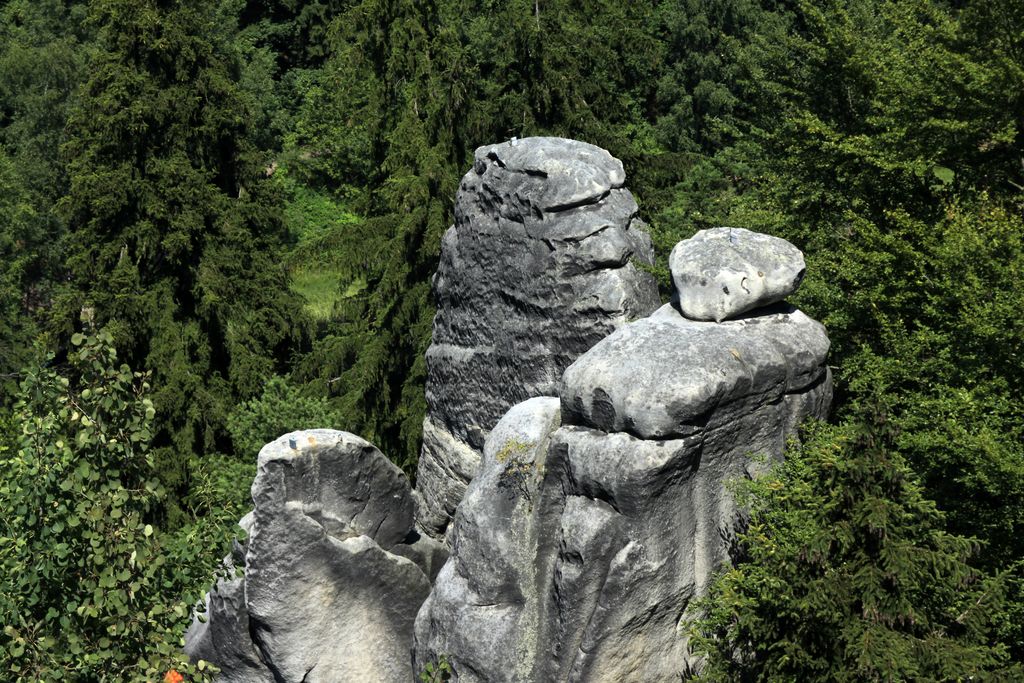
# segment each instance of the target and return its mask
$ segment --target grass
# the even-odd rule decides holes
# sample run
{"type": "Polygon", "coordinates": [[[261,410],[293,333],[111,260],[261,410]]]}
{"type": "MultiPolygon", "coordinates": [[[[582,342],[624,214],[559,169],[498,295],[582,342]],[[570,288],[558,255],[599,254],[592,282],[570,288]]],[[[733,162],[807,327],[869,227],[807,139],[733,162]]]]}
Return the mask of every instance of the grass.
{"type": "Polygon", "coordinates": [[[339,270],[317,266],[292,270],[291,289],[306,300],[305,310],[316,321],[330,320],[337,302],[359,295],[367,288],[366,279],[359,278],[349,283],[347,288],[342,292],[342,274],[339,270]]]}
{"type": "Polygon", "coordinates": [[[291,289],[306,300],[305,308],[308,314],[315,320],[326,320],[331,317],[335,304],[342,299],[342,293],[340,287],[341,274],[338,270],[316,267],[305,269],[297,269],[292,271],[291,289]]]}
{"type": "Polygon", "coordinates": [[[305,311],[317,322],[331,319],[338,302],[360,294],[367,286],[365,279],[359,278],[349,283],[346,290],[341,289],[346,277],[324,245],[329,242],[332,234],[336,235],[363,220],[360,216],[350,211],[340,199],[327,190],[310,186],[288,173],[288,166],[283,163],[274,176],[288,197],[284,207],[284,221],[295,242],[290,254],[286,257],[291,274],[291,289],[306,300],[305,311]]]}

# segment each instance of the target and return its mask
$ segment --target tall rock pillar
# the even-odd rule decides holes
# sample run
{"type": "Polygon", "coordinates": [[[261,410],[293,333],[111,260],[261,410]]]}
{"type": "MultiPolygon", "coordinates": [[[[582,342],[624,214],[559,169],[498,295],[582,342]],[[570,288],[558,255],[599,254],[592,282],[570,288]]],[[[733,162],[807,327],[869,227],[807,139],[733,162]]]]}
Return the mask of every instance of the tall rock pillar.
{"type": "Polygon", "coordinates": [[[472,481],[451,527],[451,554],[416,618],[416,670],[444,658],[460,682],[672,682],[698,663],[687,647],[688,607],[706,591],[715,570],[729,563],[730,542],[740,515],[727,484],[751,475],[781,456],[801,419],[826,416],[833,392],[826,359],[829,342],[823,326],[780,299],[795,291],[804,273],[802,254],[783,240],[739,229],[722,228],[703,232],[677,245],[670,260],[678,295],[676,301],[604,338],[565,369],[557,398],[535,398],[512,407],[487,437],[479,475],[472,481]]]}
{"type": "Polygon", "coordinates": [[[567,139],[536,137],[482,147],[476,151],[474,166],[463,179],[455,199],[455,223],[444,235],[439,268],[432,283],[437,309],[427,361],[426,396],[428,407],[417,479],[417,523],[427,534],[441,538],[478,467],[486,436],[511,406],[531,397],[556,396],[563,371],[580,355],[627,322],[649,315],[660,304],[655,279],[635,265],[653,263],[653,249],[631,193],[626,189],[622,163],[600,147],[567,139]]]}

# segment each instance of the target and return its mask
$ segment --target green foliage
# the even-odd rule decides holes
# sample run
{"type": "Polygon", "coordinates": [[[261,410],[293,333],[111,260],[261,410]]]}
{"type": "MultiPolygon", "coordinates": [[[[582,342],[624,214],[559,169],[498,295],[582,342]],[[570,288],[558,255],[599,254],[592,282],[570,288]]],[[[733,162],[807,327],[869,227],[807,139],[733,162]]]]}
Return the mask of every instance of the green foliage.
{"type": "Polygon", "coordinates": [[[184,487],[189,454],[211,452],[226,444],[225,419],[236,401],[255,395],[267,377],[280,370],[306,335],[301,300],[290,291],[282,256],[285,235],[273,186],[264,172],[265,162],[248,141],[249,98],[240,85],[241,69],[230,43],[232,23],[205,3],[189,1],[172,3],[96,0],[89,15],[98,28],[98,43],[68,127],[65,147],[71,189],[61,203],[69,228],[64,240],[69,278],[53,301],[52,328],[68,335],[81,315],[109,326],[126,360],[154,371],[153,399],[159,414],[154,443],[160,450],[159,467],[163,481],[184,487]]]}
{"type": "Polygon", "coordinates": [[[440,683],[444,681],[451,681],[454,673],[446,657],[442,655],[437,662],[428,662],[418,676],[418,680],[423,683],[440,683]]]}
{"type": "Polygon", "coordinates": [[[53,205],[67,187],[66,175],[59,154],[71,100],[82,75],[86,54],[83,44],[89,37],[82,27],[83,4],[75,2],[13,0],[0,4],[0,196],[0,340],[0,403],[8,407],[17,391],[16,373],[28,360],[40,320],[44,318],[53,282],[61,277],[60,255],[54,245],[63,227],[53,205]]]}
{"type": "Polygon", "coordinates": [[[742,501],[750,507],[749,525],[739,537],[744,561],[719,577],[700,606],[707,613],[693,625],[694,647],[708,656],[700,680],[809,681],[963,680],[1000,670],[1006,675],[1006,647],[990,645],[994,614],[1004,607],[1005,579],[986,576],[968,564],[979,548],[976,541],[944,532],[942,513],[925,497],[904,460],[893,449],[893,433],[883,417],[875,416],[869,424],[831,428],[820,425],[812,430],[802,448],[791,450],[786,462],[761,479],[738,485],[742,501]]]}
{"type": "Polygon", "coordinates": [[[349,235],[361,218],[347,208],[349,204],[338,198],[338,193],[315,187],[301,180],[292,170],[290,163],[283,162],[274,170],[274,181],[284,195],[284,224],[294,244],[286,258],[291,290],[306,300],[305,311],[312,320],[318,323],[327,323],[334,318],[337,304],[359,292],[350,288],[361,282],[365,289],[365,278],[349,282],[349,290],[344,291],[340,288],[346,277],[347,270],[337,264],[347,261],[344,250],[351,242],[349,235]]]}
{"type": "Polygon", "coordinates": [[[342,271],[317,267],[295,267],[292,272],[291,279],[291,290],[305,299],[305,311],[314,321],[328,321],[332,319],[335,308],[345,295],[339,288],[339,284],[342,279],[342,271]]]}
{"type": "Polygon", "coordinates": [[[297,388],[288,384],[284,378],[274,376],[268,381],[261,396],[248,401],[233,411],[228,420],[228,429],[232,437],[235,452],[255,460],[255,456],[265,444],[288,432],[302,429],[325,428],[338,429],[341,425],[338,413],[325,398],[303,396],[297,388]]]}
{"type": "Polygon", "coordinates": [[[16,160],[21,177],[37,198],[36,210],[42,213],[52,211],[52,204],[66,189],[66,177],[59,153],[73,96],[84,75],[91,33],[85,19],[86,3],[78,1],[64,2],[57,0],[9,0],[0,5],[0,141],[8,154],[16,160]]]}
{"type": "Polygon", "coordinates": [[[1024,267],[1024,229],[1018,203],[993,202],[984,197],[977,201],[949,203],[944,217],[933,223],[913,219],[905,212],[891,212],[883,225],[860,221],[853,224],[854,240],[832,255],[839,262],[826,265],[833,276],[828,288],[813,283],[807,294],[832,301],[824,321],[840,336],[839,352],[852,403],[875,389],[893,396],[894,420],[901,426],[900,449],[924,478],[930,492],[950,511],[955,528],[980,535],[991,543],[988,555],[993,567],[1020,556],[1018,511],[1024,491],[1024,424],[1020,419],[1019,392],[1023,379],[1019,354],[1024,344],[1024,328],[1015,312],[1024,302],[1016,281],[1024,267]]]}
{"type": "Polygon", "coordinates": [[[0,456],[0,621],[5,625],[0,641],[0,666],[16,680],[153,680],[169,668],[189,669],[176,650],[189,614],[178,567],[195,553],[169,555],[163,535],[151,522],[163,496],[149,449],[155,416],[148,376],[117,364],[112,335],[103,330],[92,337],[74,336],[67,376],[39,362],[27,369],[12,422],[13,434],[0,456]]]}
{"type": "MultiPolygon", "coordinates": [[[[43,332],[57,360],[77,355],[70,336],[92,324],[108,325],[123,360],[152,372],[153,458],[157,479],[171,490],[143,513],[177,563],[177,587],[203,584],[238,516],[245,512],[255,450],[281,432],[320,423],[359,432],[412,472],[419,449],[426,351],[433,313],[429,290],[442,232],[452,223],[452,198],[477,146],[516,136],[560,134],[603,145],[623,161],[660,257],[656,270],[668,295],[666,257],[675,242],[702,228],[732,224],[781,235],[805,250],[809,274],[794,302],[828,326],[837,381],[836,409],[840,422],[886,393],[898,451],[945,513],[940,526],[985,542],[977,562],[990,572],[1008,569],[1024,554],[1024,429],[1021,297],[1024,168],[1020,113],[1024,108],[1024,10],[1013,0],[944,3],[933,0],[690,0],[646,3],[460,0],[220,0],[5,0],[0,8],[0,405],[10,405],[34,339],[43,332]]],[[[1016,592],[1002,609],[1002,639],[1024,660],[1024,599],[1016,592]]],[[[525,482],[527,472],[510,460],[510,481],[525,482]]]]}
{"type": "MultiPolygon", "coordinates": [[[[281,166],[274,172],[274,179],[285,194],[284,221],[290,237],[296,243],[297,251],[304,257],[316,255],[322,262],[338,255],[315,248],[321,241],[350,224],[360,220],[359,216],[348,210],[343,202],[339,201],[332,193],[312,187],[295,179],[286,166],[281,166]]],[[[296,265],[295,260],[293,254],[292,263],[296,265]]]]}
{"type": "Polygon", "coordinates": [[[762,101],[775,101],[783,113],[770,120],[758,115],[749,131],[760,147],[736,147],[718,160],[742,158],[754,175],[745,192],[722,191],[716,213],[724,221],[785,236],[807,252],[808,276],[793,301],[826,324],[832,340],[831,362],[837,369],[839,414],[860,410],[879,391],[891,398],[892,419],[901,429],[898,447],[944,510],[952,530],[981,537],[989,546],[982,560],[989,569],[1004,567],[1024,553],[1018,530],[1024,459],[1019,350],[1024,342],[1018,311],[1023,304],[1017,282],[1023,267],[1020,183],[1022,148],[1014,112],[1022,76],[1020,51],[1008,27],[1021,26],[1022,15],[999,2],[988,8],[973,4],[961,16],[936,3],[852,1],[796,4],[793,23],[802,29],[775,46],[755,43],[762,101]],[[1006,49],[995,52],[976,48],[984,35],[1000,36],[1006,49]]]}
{"type": "Polygon", "coordinates": [[[13,163],[0,148],[0,225],[8,227],[0,233],[0,384],[2,397],[8,398],[16,394],[16,374],[27,362],[30,355],[29,342],[36,331],[36,325],[26,309],[38,304],[33,299],[32,291],[35,287],[42,233],[35,208],[32,204],[31,197],[13,163]]]}

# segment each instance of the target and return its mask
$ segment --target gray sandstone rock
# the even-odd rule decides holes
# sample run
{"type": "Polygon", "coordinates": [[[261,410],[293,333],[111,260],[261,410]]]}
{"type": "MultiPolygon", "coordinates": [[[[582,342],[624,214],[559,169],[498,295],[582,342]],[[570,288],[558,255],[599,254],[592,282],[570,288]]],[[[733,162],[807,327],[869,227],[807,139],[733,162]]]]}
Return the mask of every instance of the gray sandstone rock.
{"type": "Polygon", "coordinates": [[[739,228],[723,227],[700,231],[691,238],[677,243],[670,256],[669,263],[681,310],[684,315],[695,320],[721,321],[782,300],[797,290],[805,271],[803,255],[796,247],[783,239],[739,228]]]}
{"type": "Polygon", "coordinates": [[[535,642],[523,636],[538,632],[539,600],[533,567],[538,527],[535,519],[538,487],[544,472],[550,436],[560,425],[558,398],[537,396],[515,406],[498,422],[486,442],[479,472],[470,484],[452,528],[453,553],[435,581],[435,588],[419,612],[416,625],[417,671],[443,657],[451,658],[461,681],[531,680],[535,642]]]}
{"type": "Polygon", "coordinates": [[[555,396],[563,370],[585,350],[626,322],[647,315],[659,305],[655,280],[632,262],[652,263],[653,251],[632,195],[624,188],[625,176],[621,163],[598,146],[558,138],[529,138],[478,148],[473,169],[463,178],[455,202],[455,223],[444,235],[439,268],[432,284],[437,308],[427,362],[426,394],[428,409],[418,473],[417,522],[429,535],[442,537],[470,479],[475,475],[485,437],[509,407],[532,396],[555,396]]]}
{"type": "Polygon", "coordinates": [[[252,485],[252,495],[255,505],[249,555],[265,520],[281,506],[307,516],[332,536],[342,539],[366,534],[385,550],[405,540],[413,526],[413,504],[409,482],[401,470],[370,443],[350,433],[325,429],[314,429],[287,434],[264,446],[258,456],[256,477],[252,485]]]}
{"type": "Polygon", "coordinates": [[[265,446],[259,454],[257,475],[252,487],[254,509],[249,519],[250,534],[244,548],[245,579],[219,586],[210,596],[207,623],[190,631],[185,650],[194,658],[202,657],[225,669],[224,680],[306,682],[362,681],[403,682],[413,679],[410,656],[414,617],[430,589],[429,577],[443,561],[445,550],[435,541],[419,537],[413,529],[413,501],[409,484],[402,472],[369,443],[353,435],[332,430],[311,430],[290,433],[265,446]]]}
{"type": "Polygon", "coordinates": [[[660,439],[682,437],[733,419],[733,403],[742,411],[751,403],[774,402],[824,380],[826,374],[825,359],[830,344],[823,326],[796,309],[783,305],[759,310],[739,319],[720,323],[693,321],[682,316],[668,303],[652,316],[621,328],[578,359],[565,372],[561,389],[562,409],[568,421],[606,431],[624,431],[643,438],[660,439]]]}
{"type": "Polygon", "coordinates": [[[826,416],[832,396],[825,328],[791,306],[777,302],[798,286],[804,261],[790,244],[748,231],[705,231],[676,247],[671,258],[679,302],[658,308],[656,284],[631,261],[651,262],[652,251],[619,162],[598,147],[556,138],[534,138],[480,148],[456,198],[455,224],[445,235],[434,291],[438,306],[428,364],[426,417],[417,491],[374,446],[351,434],[329,430],[293,432],[263,447],[252,491],[255,509],[240,522],[249,535],[224,561],[229,575],[244,565],[244,578],[221,580],[207,598],[207,620],[194,622],[186,637],[186,652],[223,667],[222,680],[232,683],[362,681],[410,681],[430,663],[446,660],[462,682],[677,681],[694,662],[685,636],[691,602],[705,592],[714,571],[727,562],[739,513],[726,483],[756,474],[780,457],[802,419],[826,416]],[[726,300],[713,292],[720,284],[730,288],[726,300]]]}
{"type": "Polygon", "coordinates": [[[687,606],[705,591],[714,570],[729,561],[730,540],[740,515],[726,485],[729,480],[751,476],[781,455],[800,420],[827,415],[832,381],[824,359],[829,343],[820,325],[790,307],[782,305],[722,324],[689,321],[671,306],[617,331],[583,355],[565,372],[559,409],[551,399],[535,399],[512,408],[488,437],[480,472],[470,484],[452,527],[452,551],[416,621],[416,669],[445,656],[461,681],[676,681],[695,662],[686,645],[687,606]],[[515,453],[530,476],[508,496],[509,453],[515,453]]]}
{"type": "Polygon", "coordinates": [[[264,663],[258,650],[251,639],[249,617],[245,602],[244,580],[239,578],[228,580],[222,579],[206,596],[203,620],[195,617],[186,635],[185,650],[194,661],[203,660],[213,662],[223,670],[218,679],[223,683],[273,683],[274,677],[264,663]]]}

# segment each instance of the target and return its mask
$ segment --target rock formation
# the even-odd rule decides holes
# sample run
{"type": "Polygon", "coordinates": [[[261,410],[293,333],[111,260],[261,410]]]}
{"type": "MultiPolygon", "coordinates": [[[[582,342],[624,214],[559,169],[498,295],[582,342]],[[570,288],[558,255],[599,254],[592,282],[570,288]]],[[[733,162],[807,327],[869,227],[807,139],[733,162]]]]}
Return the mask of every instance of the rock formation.
{"type": "Polygon", "coordinates": [[[827,414],[832,383],[825,359],[829,344],[823,326],[786,304],[775,304],[720,323],[689,320],[673,304],[614,332],[576,360],[564,373],[558,399],[534,399],[511,408],[486,441],[480,473],[470,485],[453,523],[452,551],[416,621],[416,667],[445,657],[461,681],[676,681],[693,662],[686,647],[687,604],[705,590],[714,569],[726,563],[738,512],[726,486],[729,480],[752,475],[768,459],[780,457],[799,420],[827,414]]]}
{"type": "Polygon", "coordinates": [[[687,647],[688,608],[706,589],[714,570],[726,563],[740,513],[727,489],[729,481],[751,476],[781,455],[801,419],[826,416],[831,397],[825,328],[785,302],[803,278],[803,255],[783,240],[730,227],[704,231],[676,246],[670,262],[677,298],[657,310],[653,284],[629,259],[650,260],[650,246],[637,221],[619,163],[598,148],[556,138],[484,147],[458,193],[455,226],[447,232],[435,288],[438,300],[427,388],[430,411],[425,426],[418,501],[401,472],[369,443],[343,431],[319,430],[290,433],[263,448],[252,490],[255,509],[240,523],[250,535],[225,562],[245,567],[244,577],[222,579],[207,598],[207,620],[194,622],[185,644],[190,655],[222,666],[224,682],[409,681],[429,665],[446,661],[462,682],[675,681],[695,662],[687,647]],[[414,505],[420,526],[450,543],[419,535],[414,527],[414,505]]]}
{"type": "Polygon", "coordinates": [[[193,659],[206,659],[223,668],[222,681],[324,682],[353,681],[407,682],[413,679],[409,652],[414,617],[430,589],[431,570],[442,562],[437,542],[418,538],[413,529],[413,502],[409,484],[402,472],[370,444],[348,433],[329,430],[313,430],[290,433],[264,447],[259,454],[258,473],[252,487],[254,510],[243,522],[250,535],[234,561],[244,562],[244,578],[221,581],[208,597],[205,622],[196,620],[186,637],[186,650],[193,659]]]}
{"type": "Polygon", "coordinates": [[[740,228],[724,227],[700,231],[690,239],[679,242],[673,250],[669,260],[681,312],[691,319],[720,321],[781,300],[797,288],[805,272],[804,256],[796,247],[782,239],[740,228]]]}
{"type": "Polygon", "coordinates": [[[427,363],[426,395],[428,407],[417,479],[418,524],[428,533],[440,539],[477,468],[485,437],[510,406],[533,396],[555,396],[563,370],[585,351],[626,322],[646,316],[659,305],[655,280],[632,262],[653,263],[653,252],[633,197],[626,188],[622,164],[598,146],[558,138],[529,138],[478,148],[473,167],[462,180],[455,202],[455,223],[444,236],[439,267],[433,283],[437,309],[427,363]]]}

